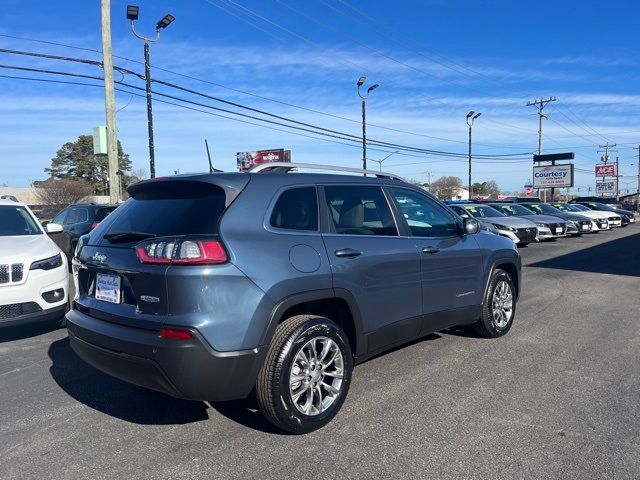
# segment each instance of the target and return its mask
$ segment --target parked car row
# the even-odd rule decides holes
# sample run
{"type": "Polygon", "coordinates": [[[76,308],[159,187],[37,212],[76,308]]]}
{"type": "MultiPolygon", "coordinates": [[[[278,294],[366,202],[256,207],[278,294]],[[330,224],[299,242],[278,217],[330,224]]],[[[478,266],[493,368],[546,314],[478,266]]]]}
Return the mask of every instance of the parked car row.
{"type": "Polygon", "coordinates": [[[535,241],[548,240],[566,236],[576,236],[628,225],[635,222],[634,212],[628,211],[615,204],[587,200],[575,199],[568,203],[559,202],[545,203],[536,198],[514,197],[507,200],[492,202],[475,203],[467,201],[454,201],[446,202],[452,210],[464,218],[472,217],[478,219],[486,230],[509,238],[518,245],[523,246],[535,241]]]}

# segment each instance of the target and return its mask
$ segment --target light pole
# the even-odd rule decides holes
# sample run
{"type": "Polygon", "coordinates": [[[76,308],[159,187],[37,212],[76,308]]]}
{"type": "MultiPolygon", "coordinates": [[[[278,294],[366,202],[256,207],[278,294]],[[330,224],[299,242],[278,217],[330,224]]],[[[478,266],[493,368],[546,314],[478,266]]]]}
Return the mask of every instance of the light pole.
{"type": "Polygon", "coordinates": [[[139,7],[130,5],[127,8],[127,18],[130,22],[131,29],[134,36],[144,41],[145,78],[146,84],[147,118],[148,122],[148,137],[149,149],[150,171],[150,178],[155,178],[155,161],[153,131],[152,104],[149,43],[158,41],[160,37],[160,30],[171,24],[176,18],[170,14],[165,15],[162,19],[157,22],[156,27],[156,34],[155,38],[147,38],[137,33],[134,26],[134,22],[138,19],[139,13],[139,7]]]}
{"type": "Polygon", "coordinates": [[[382,171],[382,163],[391,156],[397,153],[399,153],[399,151],[398,150],[391,153],[385,157],[379,160],[374,159],[370,159],[373,161],[379,164],[379,171],[382,171]]]}
{"type": "Polygon", "coordinates": [[[482,115],[480,112],[476,113],[474,111],[470,111],[466,116],[466,121],[468,125],[468,183],[469,199],[473,198],[472,197],[472,190],[471,192],[472,184],[472,127],[475,119],[482,115]]]}
{"type": "Polygon", "coordinates": [[[367,169],[366,146],[366,101],[370,93],[374,90],[379,87],[379,84],[375,84],[371,86],[367,89],[366,95],[362,95],[361,88],[366,80],[366,76],[361,76],[357,83],[357,88],[358,94],[362,100],[362,138],[363,160],[363,169],[366,170],[367,169]]]}

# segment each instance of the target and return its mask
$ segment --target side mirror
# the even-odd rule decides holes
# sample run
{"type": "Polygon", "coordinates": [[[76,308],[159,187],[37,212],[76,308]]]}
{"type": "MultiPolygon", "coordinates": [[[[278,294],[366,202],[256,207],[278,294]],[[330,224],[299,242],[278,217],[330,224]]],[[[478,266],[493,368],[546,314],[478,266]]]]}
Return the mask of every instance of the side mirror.
{"type": "Polygon", "coordinates": [[[45,231],[48,233],[59,233],[63,231],[63,226],[55,223],[49,223],[51,222],[47,223],[45,227],[45,231]]]}
{"type": "Polygon", "coordinates": [[[41,222],[41,224],[44,228],[45,227],[50,223],[52,223],[48,220],[45,220],[41,222]]]}
{"type": "Polygon", "coordinates": [[[480,230],[480,225],[479,221],[474,218],[464,218],[464,227],[465,233],[470,235],[478,233],[480,230]]]}

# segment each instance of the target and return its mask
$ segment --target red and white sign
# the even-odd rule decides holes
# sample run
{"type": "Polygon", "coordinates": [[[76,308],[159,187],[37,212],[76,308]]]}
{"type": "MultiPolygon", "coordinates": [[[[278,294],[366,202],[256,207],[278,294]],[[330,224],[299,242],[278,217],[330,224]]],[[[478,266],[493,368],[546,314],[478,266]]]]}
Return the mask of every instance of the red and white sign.
{"type": "Polygon", "coordinates": [[[604,164],[602,165],[595,165],[595,176],[598,177],[617,176],[617,170],[615,164],[604,164]]]}
{"type": "Polygon", "coordinates": [[[245,171],[256,165],[273,162],[291,162],[291,151],[282,149],[272,149],[270,150],[262,150],[250,152],[240,152],[236,153],[237,166],[240,171],[245,171]]]}

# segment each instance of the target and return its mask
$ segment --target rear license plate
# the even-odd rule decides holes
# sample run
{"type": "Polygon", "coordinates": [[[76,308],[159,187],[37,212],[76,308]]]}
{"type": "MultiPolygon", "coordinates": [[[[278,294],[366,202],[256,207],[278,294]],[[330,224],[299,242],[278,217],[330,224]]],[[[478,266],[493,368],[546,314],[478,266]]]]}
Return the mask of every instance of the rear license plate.
{"type": "Polygon", "coordinates": [[[561,234],[562,232],[562,228],[556,228],[555,231],[556,234],[561,234]]]}
{"type": "Polygon", "coordinates": [[[112,303],[120,303],[121,293],[121,278],[118,276],[102,274],[97,274],[96,279],[96,284],[95,297],[96,299],[112,303]]]}

